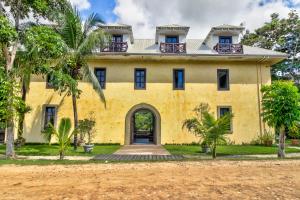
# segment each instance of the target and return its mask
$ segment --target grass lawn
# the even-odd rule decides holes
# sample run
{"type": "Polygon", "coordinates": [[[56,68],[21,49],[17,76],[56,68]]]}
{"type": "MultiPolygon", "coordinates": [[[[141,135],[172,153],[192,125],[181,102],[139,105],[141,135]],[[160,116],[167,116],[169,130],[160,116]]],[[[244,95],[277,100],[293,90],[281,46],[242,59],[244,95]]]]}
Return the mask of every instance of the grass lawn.
{"type": "MultiPolygon", "coordinates": [[[[277,152],[278,147],[276,146],[269,147],[252,145],[227,145],[225,146],[218,146],[217,149],[217,154],[220,155],[244,155],[263,154],[276,154],[277,152]]],[[[171,154],[188,155],[203,155],[203,153],[201,153],[201,147],[197,145],[164,145],[164,146],[171,154]]],[[[298,149],[290,148],[286,148],[286,153],[289,153],[300,152],[300,150],[298,149]]]]}
{"type": "MultiPolygon", "coordinates": [[[[36,156],[53,156],[58,155],[58,147],[57,145],[53,145],[49,146],[48,144],[27,144],[18,149],[17,147],[15,150],[17,155],[36,156]]],[[[113,153],[120,148],[120,145],[112,145],[106,144],[108,145],[95,145],[92,153],[85,153],[83,149],[83,147],[78,147],[78,150],[76,151],[73,150],[73,147],[70,147],[66,154],[68,156],[90,156],[100,154],[111,154],[113,153]]],[[[0,154],[5,154],[5,145],[0,145],[0,154]]]]}

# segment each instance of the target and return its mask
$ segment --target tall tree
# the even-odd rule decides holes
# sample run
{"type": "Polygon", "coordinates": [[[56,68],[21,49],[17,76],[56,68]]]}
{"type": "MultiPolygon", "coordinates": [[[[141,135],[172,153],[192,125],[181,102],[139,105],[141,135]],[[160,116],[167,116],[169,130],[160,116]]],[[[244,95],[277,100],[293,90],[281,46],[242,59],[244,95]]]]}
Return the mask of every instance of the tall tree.
{"type": "MultiPolygon", "coordinates": [[[[14,70],[15,62],[17,53],[21,48],[23,44],[21,43],[22,33],[22,21],[27,21],[27,22],[31,20],[30,15],[32,14],[36,20],[33,21],[38,21],[42,16],[42,18],[51,20],[56,18],[60,15],[57,14],[62,11],[66,4],[67,3],[63,0],[58,1],[54,0],[33,0],[29,1],[21,0],[0,0],[0,21],[1,19],[0,32],[5,36],[1,39],[0,43],[2,58],[5,62],[4,67],[6,73],[13,82],[18,80],[14,70]]],[[[14,157],[14,116],[16,115],[11,115],[6,124],[6,137],[6,157],[14,157]]],[[[7,108],[10,112],[15,114],[16,111],[11,103],[7,108]]]]}
{"type": "MultiPolygon", "coordinates": [[[[20,81],[21,91],[21,96],[23,101],[26,102],[26,95],[30,88],[29,87],[32,74],[45,74],[49,72],[51,65],[54,61],[62,56],[65,51],[64,43],[59,34],[57,34],[51,26],[42,25],[36,24],[30,24],[29,26],[25,27],[22,33],[21,42],[24,46],[24,48],[22,51],[18,51],[15,61],[14,67],[17,75],[20,81]]],[[[18,139],[21,140],[23,139],[23,126],[25,114],[30,110],[29,106],[24,109],[18,109],[18,139]]]]}
{"type": "MultiPolygon", "coordinates": [[[[101,47],[110,37],[100,29],[98,25],[104,22],[103,21],[98,14],[92,14],[83,22],[77,9],[70,5],[68,10],[67,8],[60,24],[57,28],[58,33],[60,34],[67,48],[67,51],[57,64],[56,68],[53,72],[53,77],[52,83],[55,89],[61,92],[67,92],[72,98],[74,121],[74,128],[78,129],[78,121],[77,100],[80,96],[81,91],[78,88],[78,81],[83,80],[91,82],[94,88],[100,96],[102,101],[105,103],[105,99],[98,81],[93,72],[89,67],[87,63],[87,56],[91,55],[93,51],[96,47],[101,47]]],[[[76,151],[78,139],[76,131],[74,137],[74,148],[76,151]]]]}
{"type": "Polygon", "coordinates": [[[272,72],[273,78],[278,79],[287,79],[292,80],[299,85],[300,83],[300,24],[300,20],[299,15],[296,11],[292,10],[289,14],[287,18],[280,19],[278,14],[275,13],[271,15],[271,21],[266,23],[261,27],[257,29],[251,34],[248,30],[242,39],[242,43],[246,45],[255,46],[267,49],[279,51],[287,54],[289,58],[273,66],[272,67],[272,72]]]}
{"type": "Polygon", "coordinates": [[[296,86],[294,86],[293,82],[281,81],[276,81],[271,85],[263,86],[262,91],[263,95],[262,97],[263,115],[263,120],[268,123],[269,126],[271,126],[280,131],[278,154],[278,158],[285,158],[285,130],[293,126],[296,121],[299,121],[300,117],[300,106],[299,102],[300,98],[300,95],[296,86]]]}

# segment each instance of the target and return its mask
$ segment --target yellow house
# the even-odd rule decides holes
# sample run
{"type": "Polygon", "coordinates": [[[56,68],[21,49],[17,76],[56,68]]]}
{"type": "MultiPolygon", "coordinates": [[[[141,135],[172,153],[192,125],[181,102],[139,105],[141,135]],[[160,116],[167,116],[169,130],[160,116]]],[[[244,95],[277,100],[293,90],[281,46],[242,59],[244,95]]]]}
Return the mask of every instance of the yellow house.
{"type": "MultiPolygon", "coordinates": [[[[118,143],[122,144],[145,143],[163,144],[172,143],[176,144],[197,142],[198,138],[182,128],[183,121],[193,115],[193,109],[202,102],[208,104],[217,117],[227,112],[233,112],[234,116],[229,137],[231,141],[237,144],[249,142],[263,132],[265,126],[261,119],[261,96],[260,89],[262,85],[271,83],[270,66],[285,58],[285,54],[259,48],[241,45],[239,40],[244,28],[239,26],[222,25],[217,27],[213,27],[205,39],[186,39],[190,27],[176,25],[158,26],[154,39],[134,39],[131,26],[119,24],[103,25],[103,29],[112,35],[112,42],[104,48],[95,50],[94,54],[89,57],[89,66],[93,68],[105,95],[106,106],[93,89],[91,84],[86,82],[80,82],[79,87],[82,91],[78,104],[79,119],[88,118],[92,111],[96,120],[96,130],[95,143],[118,143]],[[138,112],[150,112],[153,121],[149,130],[136,130],[136,116],[138,112]]],[[[27,103],[33,110],[26,115],[24,133],[27,142],[45,142],[40,132],[48,122],[56,124],[64,117],[73,118],[72,104],[71,97],[59,94],[47,86],[47,80],[34,75],[27,98],[27,103]]]]}

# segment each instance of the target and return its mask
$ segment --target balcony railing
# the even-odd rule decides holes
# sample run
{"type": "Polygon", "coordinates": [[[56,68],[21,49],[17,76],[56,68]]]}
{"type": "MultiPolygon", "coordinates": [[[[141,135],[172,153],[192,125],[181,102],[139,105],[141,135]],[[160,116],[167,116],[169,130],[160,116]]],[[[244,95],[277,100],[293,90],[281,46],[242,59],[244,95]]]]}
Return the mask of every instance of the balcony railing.
{"type": "Polygon", "coordinates": [[[127,42],[112,42],[106,45],[105,44],[103,49],[102,47],[102,52],[127,52],[128,46],[127,42]]]}
{"type": "Polygon", "coordinates": [[[160,51],[163,53],[186,53],[186,43],[160,43],[160,51]]]}
{"type": "Polygon", "coordinates": [[[220,54],[243,54],[243,45],[241,44],[223,44],[219,43],[214,47],[214,51],[215,50],[220,54]]]}

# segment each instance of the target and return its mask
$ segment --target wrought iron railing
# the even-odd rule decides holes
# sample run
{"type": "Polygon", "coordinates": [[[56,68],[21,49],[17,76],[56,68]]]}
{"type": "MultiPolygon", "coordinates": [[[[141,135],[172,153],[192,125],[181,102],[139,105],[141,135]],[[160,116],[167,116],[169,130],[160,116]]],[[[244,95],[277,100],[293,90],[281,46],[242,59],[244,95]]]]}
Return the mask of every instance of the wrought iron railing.
{"type": "Polygon", "coordinates": [[[220,54],[243,54],[243,45],[241,44],[224,44],[218,43],[214,48],[214,50],[218,52],[220,54]]]}
{"type": "Polygon", "coordinates": [[[102,52],[127,52],[128,47],[128,43],[126,42],[113,42],[109,43],[102,48],[102,52]]]}
{"type": "Polygon", "coordinates": [[[186,43],[160,43],[160,51],[163,53],[186,53],[186,43]]]}

